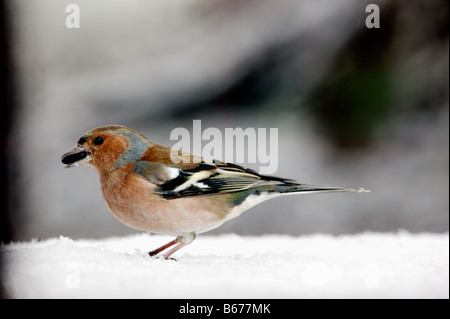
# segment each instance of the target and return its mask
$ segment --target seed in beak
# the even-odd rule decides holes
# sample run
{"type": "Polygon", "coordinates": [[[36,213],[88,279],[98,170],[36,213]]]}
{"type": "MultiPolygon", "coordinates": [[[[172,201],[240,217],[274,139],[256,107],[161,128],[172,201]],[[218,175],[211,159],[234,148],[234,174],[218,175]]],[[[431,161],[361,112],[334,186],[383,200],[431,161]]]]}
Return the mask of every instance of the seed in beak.
{"type": "Polygon", "coordinates": [[[85,148],[78,146],[77,146],[72,149],[64,154],[61,159],[62,163],[66,164],[65,168],[82,165],[83,164],[88,162],[91,160],[90,153],[85,148]]]}
{"type": "Polygon", "coordinates": [[[67,165],[72,164],[81,160],[87,157],[87,155],[88,155],[86,151],[82,151],[78,153],[69,154],[65,154],[62,158],[62,163],[67,165]]]}

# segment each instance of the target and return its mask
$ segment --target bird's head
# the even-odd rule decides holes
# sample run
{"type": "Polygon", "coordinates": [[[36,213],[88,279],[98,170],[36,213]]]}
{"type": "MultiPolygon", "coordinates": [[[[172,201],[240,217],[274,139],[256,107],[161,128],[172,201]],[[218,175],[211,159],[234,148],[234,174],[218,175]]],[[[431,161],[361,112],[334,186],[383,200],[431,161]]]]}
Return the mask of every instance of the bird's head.
{"type": "Polygon", "coordinates": [[[110,125],[96,128],[84,134],[78,141],[76,146],[64,154],[61,159],[66,168],[76,166],[87,164],[92,166],[99,171],[108,172],[130,163],[136,162],[148,149],[153,144],[145,136],[135,131],[120,125],[110,125]]]}

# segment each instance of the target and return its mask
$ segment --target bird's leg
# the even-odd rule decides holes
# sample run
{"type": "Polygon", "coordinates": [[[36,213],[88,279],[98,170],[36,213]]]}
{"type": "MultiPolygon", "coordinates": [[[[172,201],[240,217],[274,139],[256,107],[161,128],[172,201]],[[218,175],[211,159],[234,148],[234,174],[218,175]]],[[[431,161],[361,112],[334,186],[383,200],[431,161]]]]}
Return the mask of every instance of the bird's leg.
{"type": "Polygon", "coordinates": [[[178,244],[173,248],[163,255],[164,259],[168,259],[177,260],[173,258],[170,258],[170,256],[180,249],[191,243],[195,240],[196,236],[196,235],[195,231],[191,233],[187,233],[179,236],[174,240],[150,252],[149,251],[149,255],[153,257],[154,256],[166,249],[176,244],[178,244]]]}
{"type": "Polygon", "coordinates": [[[178,236],[177,239],[175,239],[172,241],[154,250],[149,252],[148,254],[152,257],[156,255],[162,251],[178,243],[178,236]]]}
{"type": "Polygon", "coordinates": [[[182,242],[180,242],[180,243],[169,251],[167,253],[163,254],[164,259],[168,260],[168,259],[177,261],[176,260],[175,258],[171,257],[170,256],[180,249],[187,245],[186,243],[182,242]]]}

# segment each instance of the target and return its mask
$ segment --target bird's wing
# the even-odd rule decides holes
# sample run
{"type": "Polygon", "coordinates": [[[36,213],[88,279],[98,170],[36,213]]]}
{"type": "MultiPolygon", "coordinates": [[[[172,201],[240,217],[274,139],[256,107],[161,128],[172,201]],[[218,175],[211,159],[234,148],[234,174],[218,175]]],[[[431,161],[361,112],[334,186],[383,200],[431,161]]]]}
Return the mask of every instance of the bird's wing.
{"type": "MultiPolygon", "coordinates": [[[[254,171],[235,164],[217,161],[210,163],[206,163],[200,160],[198,163],[187,162],[174,163],[167,158],[167,154],[163,156],[162,154],[167,152],[167,148],[162,147],[154,153],[149,152],[139,161],[135,163],[134,172],[142,176],[151,182],[157,185],[156,189],[165,199],[171,199],[183,197],[200,196],[229,193],[242,191],[253,187],[272,184],[281,184],[294,185],[299,183],[297,182],[281,178],[261,175],[254,171]]],[[[190,156],[187,152],[185,155],[190,156]]]]}

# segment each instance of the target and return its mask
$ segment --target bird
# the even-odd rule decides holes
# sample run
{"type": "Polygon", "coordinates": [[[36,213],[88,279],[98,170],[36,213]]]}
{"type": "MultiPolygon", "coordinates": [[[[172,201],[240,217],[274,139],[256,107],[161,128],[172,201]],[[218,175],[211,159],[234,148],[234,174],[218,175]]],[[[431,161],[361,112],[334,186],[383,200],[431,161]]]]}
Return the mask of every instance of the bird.
{"type": "Polygon", "coordinates": [[[268,199],[290,194],[329,192],[369,192],[363,188],[339,186],[314,185],[274,176],[262,175],[251,169],[235,164],[218,160],[205,162],[202,157],[153,142],[140,133],[121,125],[108,125],[95,128],[82,135],[78,140],[75,147],[64,154],[61,159],[66,168],[85,165],[92,166],[99,175],[102,193],[105,204],[114,217],[127,226],[142,231],[175,236],[175,239],[147,253],[151,256],[166,259],[175,259],[171,256],[180,249],[192,243],[199,233],[207,232],[220,226],[225,222],[240,216],[243,212],[268,199]]]}

